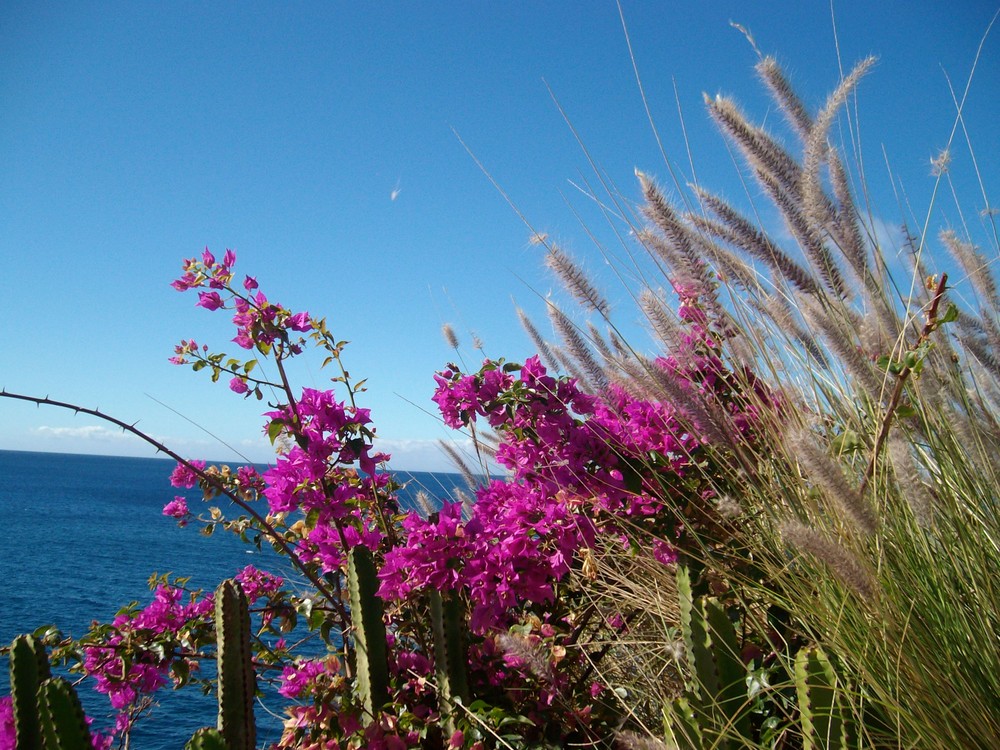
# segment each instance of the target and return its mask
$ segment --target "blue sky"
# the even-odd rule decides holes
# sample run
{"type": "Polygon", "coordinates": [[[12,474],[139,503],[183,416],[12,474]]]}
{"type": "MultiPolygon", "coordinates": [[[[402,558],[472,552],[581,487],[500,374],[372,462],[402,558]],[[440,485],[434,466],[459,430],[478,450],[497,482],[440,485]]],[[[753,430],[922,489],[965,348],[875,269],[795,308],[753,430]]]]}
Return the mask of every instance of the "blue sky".
{"type": "MultiPolygon", "coordinates": [[[[576,186],[595,181],[593,170],[546,88],[551,88],[595,162],[628,201],[638,201],[635,167],[667,180],[668,173],[639,96],[617,7],[611,3],[75,3],[8,0],[0,10],[0,237],[0,303],[4,319],[0,387],[59,398],[119,415],[194,458],[232,459],[232,453],[190,423],[198,423],[257,461],[269,456],[256,401],[245,402],[204,376],[166,363],[177,340],[190,337],[235,354],[226,318],[193,307],[195,298],[170,289],[182,261],[208,247],[238,251],[238,270],[255,274],[272,300],[325,317],[338,336],[352,342],[344,356],[353,376],[369,378],[364,399],[400,469],[446,467],[433,442],[451,435],[432,414],[433,372],[455,356],[439,334],[442,323],[454,324],[470,366],[481,356],[467,347],[473,330],[489,355],[520,359],[533,353],[516,320],[515,303],[543,321],[544,297],[554,286],[524,224],[475,163],[458,136],[528,219],[601,276],[602,259],[589,236],[614,245],[616,228],[576,186]]],[[[702,92],[732,94],[756,118],[779,124],[753,74],[755,51],[729,21],[748,27],[762,52],[776,54],[811,108],[818,108],[840,75],[830,6],[824,2],[622,2],[649,105],[668,157],[684,182],[692,179],[677,108],[680,104],[699,181],[730,196],[742,190],[724,144],[703,113],[702,92]]],[[[881,61],[861,86],[858,101],[867,181],[888,226],[909,211],[923,221],[933,187],[928,160],[946,145],[956,117],[945,73],[961,92],[995,4],[966,2],[835,2],[833,12],[844,66],[875,53],[881,61]],[[908,208],[899,209],[892,181],[904,186],[908,208]]],[[[0,448],[147,455],[150,451],[92,419],[0,400],[0,448]]],[[[964,115],[988,195],[996,195],[999,156],[1000,30],[985,45],[964,115]]],[[[963,140],[953,150],[953,178],[972,225],[983,202],[963,140]]],[[[949,199],[934,208],[931,227],[960,226],[961,219],[949,199]]],[[[629,323],[628,294],[611,283],[605,287],[629,323]]],[[[326,375],[314,367],[301,370],[301,384],[322,388],[326,375]]]]}

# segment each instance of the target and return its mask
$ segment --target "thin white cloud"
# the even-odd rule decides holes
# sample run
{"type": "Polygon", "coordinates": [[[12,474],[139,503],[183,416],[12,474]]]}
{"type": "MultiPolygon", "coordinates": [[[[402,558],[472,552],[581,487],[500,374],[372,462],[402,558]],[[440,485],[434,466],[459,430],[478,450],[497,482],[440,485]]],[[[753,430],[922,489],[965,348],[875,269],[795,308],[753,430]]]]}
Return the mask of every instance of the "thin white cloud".
{"type": "Polygon", "coordinates": [[[42,437],[63,440],[79,440],[109,442],[136,442],[139,440],[135,436],[116,429],[112,429],[99,425],[92,425],[76,427],[52,427],[43,425],[31,430],[32,434],[42,437]]]}

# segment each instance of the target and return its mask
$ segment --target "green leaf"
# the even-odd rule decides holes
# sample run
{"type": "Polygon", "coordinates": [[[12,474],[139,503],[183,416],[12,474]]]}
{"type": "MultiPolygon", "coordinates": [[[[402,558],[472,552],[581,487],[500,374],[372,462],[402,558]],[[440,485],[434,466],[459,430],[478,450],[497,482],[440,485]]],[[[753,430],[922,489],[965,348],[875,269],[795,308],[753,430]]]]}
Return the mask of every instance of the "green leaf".
{"type": "Polygon", "coordinates": [[[245,374],[249,374],[256,366],[258,364],[257,360],[250,360],[243,364],[243,370],[245,374]]]}
{"type": "Polygon", "coordinates": [[[944,315],[938,318],[938,325],[945,324],[958,320],[959,315],[959,311],[957,307],[954,303],[949,303],[944,315]]]}
{"type": "Polygon", "coordinates": [[[850,430],[846,430],[832,439],[831,444],[834,453],[839,455],[855,453],[864,448],[864,446],[857,432],[850,430]]]}
{"type": "Polygon", "coordinates": [[[330,620],[324,618],[324,619],[320,628],[320,638],[328,645],[332,645],[331,636],[331,632],[333,628],[333,622],[330,620]]]}
{"type": "Polygon", "coordinates": [[[283,432],[286,425],[284,421],[282,420],[275,419],[268,425],[267,434],[273,446],[278,436],[283,432]]]}
{"type": "Polygon", "coordinates": [[[174,661],[171,665],[171,671],[175,684],[174,689],[179,689],[187,684],[190,678],[190,665],[186,660],[180,659],[174,661]]]}
{"type": "Polygon", "coordinates": [[[305,519],[305,523],[306,527],[310,530],[315,529],[320,517],[320,510],[315,508],[310,510],[305,519]]]}
{"type": "Polygon", "coordinates": [[[313,610],[308,616],[308,628],[312,631],[322,628],[326,621],[326,614],[321,610],[313,610]]]}

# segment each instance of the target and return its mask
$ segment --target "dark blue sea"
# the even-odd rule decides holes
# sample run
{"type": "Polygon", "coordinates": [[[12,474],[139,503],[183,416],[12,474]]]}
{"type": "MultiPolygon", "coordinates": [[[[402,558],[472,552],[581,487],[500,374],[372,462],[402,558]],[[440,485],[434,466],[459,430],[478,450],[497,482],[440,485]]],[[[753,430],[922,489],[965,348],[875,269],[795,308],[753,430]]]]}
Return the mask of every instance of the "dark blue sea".
{"type": "MultiPolygon", "coordinates": [[[[167,481],[174,464],[169,460],[8,451],[0,451],[0,531],[3,551],[0,555],[0,643],[8,645],[17,633],[30,632],[43,625],[56,625],[63,633],[81,636],[93,621],[110,622],[120,607],[134,600],[143,605],[152,598],[147,583],[152,572],[192,576],[190,586],[209,590],[249,564],[283,575],[287,568],[276,555],[251,548],[222,530],[206,538],[196,523],[182,529],[161,513],[163,505],[179,493],[167,481]]],[[[174,691],[164,688],[151,715],[132,734],[133,750],[181,749],[196,728],[215,724],[216,708],[214,695],[204,696],[197,688],[174,691]]],[[[458,474],[399,473],[399,478],[409,483],[399,497],[403,507],[412,507],[419,488],[437,499],[448,496],[453,488],[466,486],[458,474]]],[[[277,741],[281,730],[280,715],[268,716],[267,708],[281,714],[281,703],[273,698],[256,709],[259,748],[277,741]]],[[[110,707],[105,696],[81,686],[81,698],[97,729],[109,725],[110,707]]],[[[9,693],[6,663],[0,669],[0,696],[9,693]]],[[[190,493],[189,506],[194,513],[204,509],[197,493],[190,493]]]]}

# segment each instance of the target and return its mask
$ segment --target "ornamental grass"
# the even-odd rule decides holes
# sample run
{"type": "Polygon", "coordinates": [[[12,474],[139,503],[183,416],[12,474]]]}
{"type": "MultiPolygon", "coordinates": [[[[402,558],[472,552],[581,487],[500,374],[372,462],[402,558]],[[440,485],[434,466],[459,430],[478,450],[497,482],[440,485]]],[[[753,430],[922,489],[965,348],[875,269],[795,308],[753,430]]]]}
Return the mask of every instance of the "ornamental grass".
{"type": "MultiPolygon", "coordinates": [[[[623,340],[601,292],[562,249],[549,244],[546,262],[591,319],[584,326],[550,303],[555,341],[542,341],[536,325],[525,327],[550,365],[577,378],[592,393],[606,393],[610,384],[653,402],[671,404],[699,443],[685,475],[699,474],[701,502],[673,506],[678,522],[669,538],[646,534],[646,519],[635,517],[631,553],[608,541],[590,554],[588,595],[598,608],[613,603],[632,615],[629,624],[602,650],[595,671],[621,700],[625,715],[618,740],[621,747],[725,747],[988,748],[1000,737],[1000,338],[1000,300],[994,275],[999,255],[994,212],[987,205],[979,215],[988,247],[974,247],[964,232],[903,226],[898,244],[887,240],[857,170],[831,132],[873,63],[865,59],[836,87],[818,113],[808,112],[775,59],[765,58],[756,69],[786,120],[787,139],[750,121],[733,99],[706,99],[707,112],[757,183],[744,209],[702,185],[691,185],[685,202],[668,200],[654,178],[636,173],[644,201],[629,225],[639,244],[630,252],[644,282],[630,292],[661,350],[656,357],[623,340]],[[692,572],[695,600],[717,604],[735,631],[740,664],[728,704],[724,688],[703,679],[678,602],[676,566],[692,572]],[[726,401],[710,387],[663,376],[665,358],[682,365],[698,335],[717,360],[714,375],[731,379],[733,392],[726,401]],[[812,713],[795,670],[819,653],[830,667],[825,716],[812,713]],[[677,550],[677,561],[664,566],[654,558],[657,543],[677,550]],[[781,219],[764,227],[754,216],[773,214],[781,219]]],[[[723,629],[708,628],[709,651],[724,649],[723,629]]],[[[933,178],[944,187],[950,179],[947,162],[939,159],[933,178]]]]}

